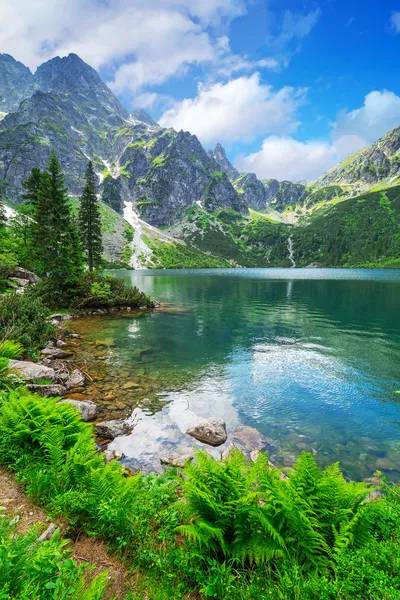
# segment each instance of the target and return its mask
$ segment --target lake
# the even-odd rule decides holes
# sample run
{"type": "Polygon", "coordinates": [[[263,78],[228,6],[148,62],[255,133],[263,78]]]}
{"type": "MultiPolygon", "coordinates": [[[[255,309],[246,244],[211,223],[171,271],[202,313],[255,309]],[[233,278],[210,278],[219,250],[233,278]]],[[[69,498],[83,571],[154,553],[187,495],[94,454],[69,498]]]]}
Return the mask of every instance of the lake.
{"type": "Polygon", "coordinates": [[[377,468],[394,481],[400,479],[400,454],[396,451],[400,436],[400,377],[400,271],[356,269],[217,269],[209,270],[118,271],[116,275],[163,303],[163,308],[122,317],[112,316],[75,320],[73,328],[84,335],[77,351],[79,360],[87,359],[98,378],[90,389],[108,419],[128,415],[134,427],[133,434],[116,439],[111,446],[126,454],[128,463],[150,469],[159,461],[159,454],[170,449],[188,450],[194,441],[185,434],[187,427],[211,416],[224,418],[229,431],[241,424],[252,426],[277,443],[270,459],[282,466],[289,466],[302,450],[311,451],[321,467],[339,460],[346,475],[358,479],[370,477],[377,468]]]}

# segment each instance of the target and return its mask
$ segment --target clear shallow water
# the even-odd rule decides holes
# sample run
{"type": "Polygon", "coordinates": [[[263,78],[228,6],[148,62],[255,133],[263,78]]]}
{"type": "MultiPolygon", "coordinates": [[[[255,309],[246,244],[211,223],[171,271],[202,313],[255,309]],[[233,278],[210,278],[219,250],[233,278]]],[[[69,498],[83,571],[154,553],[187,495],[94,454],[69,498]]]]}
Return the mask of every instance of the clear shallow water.
{"type": "Polygon", "coordinates": [[[75,321],[75,328],[86,335],[79,351],[90,353],[96,348],[99,380],[90,391],[101,400],[109,395],[103,407],[107,416],[131,415],[135,428],[131,436],[117,439],[112,445],[124,452],[133,465],[143,464],[154,465],[163,451],[178,447],[186,451],[193,441],[184,434],[188,426],[210,416],[220,416],[226,420],[229,431],[241,423],[255,427],[278,443],[271,459],[282,465],[289,465],[302,449],[312,451],[321,466],[339,460],[346,474],[359,479],[370,476],[378,468],[392,479],[400,479],[400,455],[395,451],[400,438],[400,397],[392,392],[400,389],[400,271],[391,270],[255,269],[220,270],[118,271],[117,275],[164,304],[163,309],[126,317],[110,317],[75,321]]]}

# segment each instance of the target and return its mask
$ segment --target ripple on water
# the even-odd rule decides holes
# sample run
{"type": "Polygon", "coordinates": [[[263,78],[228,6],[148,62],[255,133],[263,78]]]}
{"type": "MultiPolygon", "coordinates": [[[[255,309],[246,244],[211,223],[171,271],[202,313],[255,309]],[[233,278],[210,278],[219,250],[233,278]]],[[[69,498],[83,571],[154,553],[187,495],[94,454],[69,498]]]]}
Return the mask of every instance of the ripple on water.
{"type": "Polygon", "coordinates": [[[279,442],[272,458],[279,464],[289,464],[303,450],[312,451],[321,466],[339,460],[347,475],[359,478],[369,477],[378,468],[394,479],[400,479],[400,455],[395,451],[400,435],[395,423],[400,421],[400,401],[392,392],[400,387],[398,364],[400,360],[400,273],[381,271],[272,269],[268,270],[227,270],[191,272],[122,272],[118,274],[165,304],[161,310],[123,317],[102,317],[76,320],[72,327],[84,337],[76,346],[76,362],[83,361],[98,380],[87,390],[102,407],[102,417],[130,416],[134,427],[132,435],[117,439],[113,444],[125,453],[132,465],[154,465],[165,448],[179,447],[184,451],[194,443],[185,433],[188,425],[211,416],[220,416],[226,420],[230,431],[239,424],[249,424],[279,442]],[[97,347],[96,340],[111,342],[97,347]]]}

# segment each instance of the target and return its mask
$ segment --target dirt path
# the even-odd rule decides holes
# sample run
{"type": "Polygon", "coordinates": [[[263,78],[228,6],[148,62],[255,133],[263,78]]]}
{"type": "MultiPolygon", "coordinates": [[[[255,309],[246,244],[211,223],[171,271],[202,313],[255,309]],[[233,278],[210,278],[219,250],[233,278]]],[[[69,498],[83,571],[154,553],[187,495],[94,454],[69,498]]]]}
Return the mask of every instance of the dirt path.
{"type": "MultiPolygon", "coordinates": [[[[135,586],[135,577],[131,575],[125,565],[117,558],[109,554],[105,545],[97,540],[86,536],[82,536],[71,542],[73,559],[81,563],[86,562],[96,565],[95,576],[108,568],[109,585],[104,599],[108,600],[114,598],[122,600],[127,592],[135,586]]],[[[4,511],[10,518],[18,517],[18,533],[24,533],[35,523],[43,524],[43,532],[46,528],[50,520],[47,514],[35,505],[31,501],[25,494],[21,486],[17,484],[12,473],[0,465],[0,510],[4,511]]],[[[66,524],[60,520],[51,520],[64,529],[66,524]]]]}

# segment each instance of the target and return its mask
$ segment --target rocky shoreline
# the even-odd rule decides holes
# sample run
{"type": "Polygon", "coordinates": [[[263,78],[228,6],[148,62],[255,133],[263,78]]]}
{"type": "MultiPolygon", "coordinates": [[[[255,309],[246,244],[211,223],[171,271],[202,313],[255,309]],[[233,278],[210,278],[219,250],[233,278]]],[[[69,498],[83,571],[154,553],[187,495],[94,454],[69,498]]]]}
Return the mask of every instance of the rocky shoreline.
{"type": "MultiPolygon", "coordinates": [[[[72,360],[73,352],[68,345],[71,340],[78,340],[81,336],[68,330],[66,324],[73,319],[90,316],[127,313],[145,309],[114,308],[85,311],[72,316],[64,313],[53,313],[48,319],[56,328],[53,337],[42,351],[40,361],[12,360],[10,366],[16,376],[20,378],[31,392],[43,397],[52,397],[59,398],[59,403],[67,403],[73,405],[80,412],[82,420],[86,422],[94,422],[99,451],[103,452],[106,461],[124,458],[123,454],[114,449],[108,449],[108,444],[118,437],[130,434],[134,428],[127,419],[118,419],[102,421],[97,420],[100,410],[93,400],[83,394],[86,386],[91,379],[90,375],[76,365],[72,360]]],[[[220,459],[226,458],[233,449],[237,449],[250,461],[254,461],[259,452],[268,451],[274,446],[274,442],[266,438],[257,430],[251,427],[240,426],[228,434],[224,420],[211,418],[204,422],[195,424],[187,430],[186,434],[192,437],[203,445],[212,447],[225,446],[220,453],[220,459]]],[[[184,467],[186,461],[194,460],[194,449],[189,452],[183,453],[178,451],[160,454],[159,462],[162,467],[184,467]]]]}

